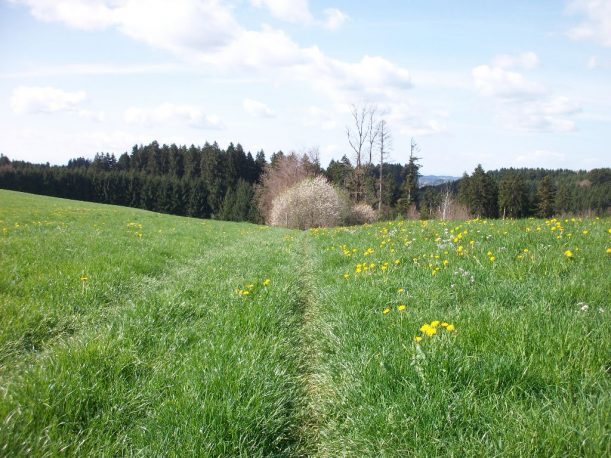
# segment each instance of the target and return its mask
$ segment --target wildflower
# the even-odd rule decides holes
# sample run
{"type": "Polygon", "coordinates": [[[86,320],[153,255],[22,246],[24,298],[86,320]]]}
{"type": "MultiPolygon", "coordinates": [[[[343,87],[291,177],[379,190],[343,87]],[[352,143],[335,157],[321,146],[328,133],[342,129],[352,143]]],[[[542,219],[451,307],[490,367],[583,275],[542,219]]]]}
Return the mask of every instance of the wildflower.
{"type": "Polygon", "coordinates": [[[389,313],[391,312],[389,311],[391,311],[389,307],[387,307],[383,309],[383,314],[385,314],[385,315],[389,313]]]}
{"type": "Polygon", "coordinates": [[[489,259],[492,263],[493,262],[496,260],[495,256],[490,256],[489,259]]]}
{"type": "Polygon", "coordinates": [[[265,286],[268,286],[270,284],[271,280],[269,279],[264,279],[262,283],[264,287],[265,286]]]}
{"type": "Polygon", "coordinates": [[[344,273],[343,277],[346,279],[348,279],[350,277],[349,273],[344,273]]]}
{"type": "Polygon", "coordinates": [[[586,235],[590,232],[587,230],[583,230],[582,233],[584,235],[586,235]]]}
{"type": "Polygon", "coordinates": [[[611,254],[611,248],[607,248],[606,251],[607,254],[611,254]]]}
{"type": "Polygon", "coordinates": [[[414,338],[415,342],[419,342],[422,341],[423,338],[420,336],[415,336],[414,338]]]}
{"type": "Polygon", "coordinates": [[[398,305],[397,310],[400,311],[404,311],[406,308],[407,307],[403,304],[399,304],[401,305],[398,305]]]}
{"type": "Polygon", "coordinates": [[[88,281],[88,277],[87,275],[83,275],[80,277],[80,281],[84,282],[88,281]]]}
{"type": "Polygon", "coordinates": [[[451,332],[455,330],[455,326],[453,324],[449,324],[446,328],[447,331],[451,332]]]}
{"type": "Polygon", "coordinates": [[[138,231],[136,234],[137,237],[140,238],[143,236],[142,232],[138,231]]]}
{"type": "Polygon", "coordinates": [[[449,325],[450,324],[446,322],[442,322],[441,325],[443,327],[447,328],[449,325]]]}
{"type": "Polygon", "coordinates": [[[573,252],[570,250],[566,250],[564,253],[565,256],[569,258],[573,257],[573,252]]]}
{"type": "Polygon", "coordinates": [[[428,336],[433,336],[437,332],[436,328],[428,324],[425,324],[421,326],[420,331],[424,333],[428,336]]]}
{"type": "Polygon", "coordinates": [[[403,294],[405,291],[405,289],[403,288],[399,288],[397,292],[400,294],[403,294]]]}
{"type": "Polygon", "coordinates": [[[435,328],[439,327],[440,321],[436,320],[432,322],[431,321],[431,326],[435,328]]]}

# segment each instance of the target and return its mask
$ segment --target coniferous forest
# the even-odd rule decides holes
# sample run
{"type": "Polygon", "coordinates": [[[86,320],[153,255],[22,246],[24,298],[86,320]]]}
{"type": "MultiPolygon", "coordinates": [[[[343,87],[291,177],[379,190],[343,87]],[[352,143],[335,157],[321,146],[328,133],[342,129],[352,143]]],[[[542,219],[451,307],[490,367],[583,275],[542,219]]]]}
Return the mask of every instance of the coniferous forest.
{"type": "MultiPolygon", "coordinates": [[[[170,214],[235,221],[262,222],[255,200],[256,188],[266,168],[273,168],[276,160],[284,155],[282,151],[271,154],[268,162],[263,150],[253,155],[245,151],[239,143],[222,150],[217,143],[195,146],[160,145],[155,141],[148,145],[137,145],[117,158],[114,154],[97,153],[93,160],[81,157],[70,160],[67,165],[55,166],[10,160],[7,156],[0,156],[0,188],[44,195],[140,208],[170,214]]],[[[493,218],[550,217],[556,215],[606,215],[611,207],[611,169],[603,168],[584,171],[512,168],[485,172],[481,165],[469,174],[465,172],[460,180],[433,186],[419,186],[419,158],[410,157],[408,164],[384,163],[382,169],[381,217],[386,219],[399,217],[446,218],[471,216],[493,218]],[[447,212],[448,207],[461,207],[462,212],[447,212]]],[[[360,172],[345,155],[339,160],[332,160],[325,170],[316,159],[305,158],[314,173],[325,175],[328,180],[354,197],[355,175],[360,175],[358,199],[378,208],[380,164],[362,164],[360,172]]]]}

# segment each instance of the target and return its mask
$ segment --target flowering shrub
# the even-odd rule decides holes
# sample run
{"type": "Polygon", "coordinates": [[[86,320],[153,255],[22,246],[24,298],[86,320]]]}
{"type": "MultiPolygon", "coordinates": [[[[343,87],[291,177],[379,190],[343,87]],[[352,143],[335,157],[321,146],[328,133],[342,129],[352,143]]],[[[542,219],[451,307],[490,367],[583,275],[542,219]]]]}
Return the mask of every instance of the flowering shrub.
{"type": "Polygon", "coordinates": [[[269,221],[272,226],[281,226],[291,228],[306,229],[314,227],[329,227],[338,225],[341,221],[342,207],[342,202],[338,193],[323,177],[317,176],[300,182],[279,195],[273,201],[269,221]]]}
{"type": "Polygon", "coordinates": [[[355,224],[357,225],[374,222],[377,218],[375,210],[369,205],[365,203],[360,203],[353,206],[351,210],[350,221],[351,224],[355,224]]]}

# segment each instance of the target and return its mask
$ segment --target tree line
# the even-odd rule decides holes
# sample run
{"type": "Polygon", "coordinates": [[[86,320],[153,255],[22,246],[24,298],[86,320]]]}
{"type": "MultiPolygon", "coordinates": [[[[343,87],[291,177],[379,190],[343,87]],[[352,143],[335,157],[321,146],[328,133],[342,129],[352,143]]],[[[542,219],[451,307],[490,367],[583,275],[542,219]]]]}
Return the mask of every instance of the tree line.
{"type": "MultiPolygon", "coordinates": [[[[236,221],[263,222],[256,197],[264,171],[273,170],[279,159],[288,156],[281,151],[271,154],[269,163],[263,151],[256,153],[245,152],[240,144],[232,144],[222,150],[217,143],[194,146],[160,145],[155,141],[148,145],[138,145],[117,157],[107,153],[96,154],[93,160],[81,157],[72,159],[64,166],[13,161],[0,154],[0,188],[59,197],[134,207],[171,214],[236,221]]],[[[527,217],[531,216],[546,217],[569,214],[608,214],[611,206],[611,169],[605,168],[583,171],[532,169],[503,169],[485,172],[481,166],[457,181],[441,185],[420,187],[419,182],[421,164],[416,143],[412,141],[407,164],[384,163],[385,145],[380,148],[378,164],[374,163],[373,142],[368,135],[353,141],[360,160],[353,164],[347,156],[332,161],[324,169],[315,155],[300,158],[312,175],[323,175],[335,186],[342,189],[356,202],[370,205],[378,210],[378,216],[385,219],[401,216],[410,218],[527,217]]],[[[388,144],[389,138],[383,130],[377,132],[388,144]]],[[[358,116],[365,127],[371,118],[358,116]]]]}

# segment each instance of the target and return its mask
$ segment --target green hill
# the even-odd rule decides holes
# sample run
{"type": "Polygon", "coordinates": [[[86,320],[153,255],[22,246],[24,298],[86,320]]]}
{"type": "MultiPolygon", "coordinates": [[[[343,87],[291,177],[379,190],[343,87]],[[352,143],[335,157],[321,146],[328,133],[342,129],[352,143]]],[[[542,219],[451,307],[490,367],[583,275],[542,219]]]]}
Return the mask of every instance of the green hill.
{"type": "Polygon", "coordinates": [[[391,222],[359,227],[298,231],[164,215],[141,210],[0,191],[0,456],[193,456],[441,456],[445,455],[604,456],[611,451],[608,416],[611,406],[611,321],[608,314],[611,219],[432,222],[391,222]]]}

